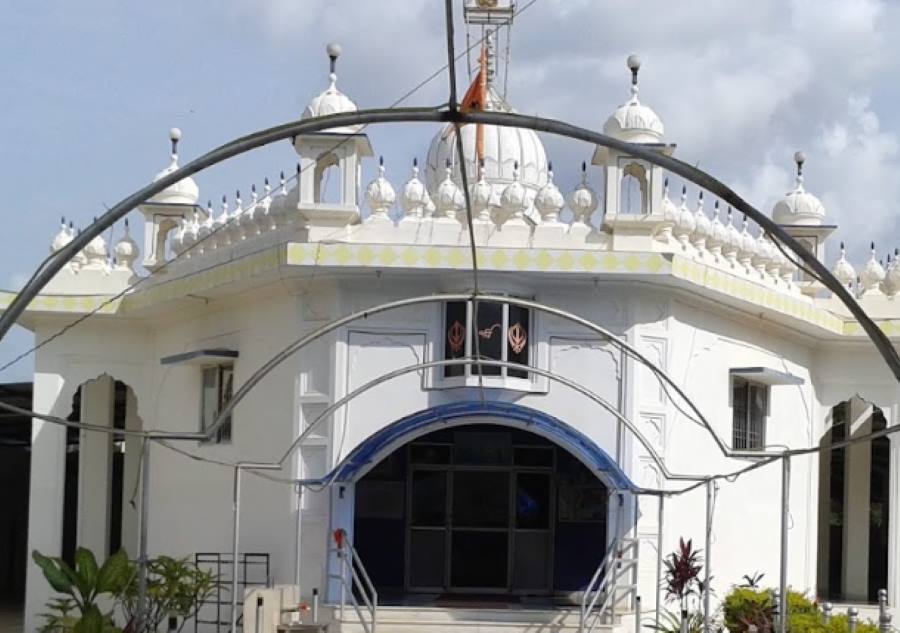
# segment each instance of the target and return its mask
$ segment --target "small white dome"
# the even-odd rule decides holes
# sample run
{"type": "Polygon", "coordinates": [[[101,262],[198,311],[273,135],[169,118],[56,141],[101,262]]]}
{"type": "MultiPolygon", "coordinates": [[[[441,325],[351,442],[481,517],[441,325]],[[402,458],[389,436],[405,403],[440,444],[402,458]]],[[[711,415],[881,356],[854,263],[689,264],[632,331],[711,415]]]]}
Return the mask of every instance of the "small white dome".
{"type": "Polygon", "coordinates": [[[640,65],[640,61],[633,55],[628,58],[628,66],[632,72],[631,99],[612,113],[605,123],[603,129],[604,134],[625,141],[637,143],[661,143],[664,135],[664,126],[659,116],[651,108],[640,103],[638,99],[638,89],[637,76],[640,65]]]}
{"type": "Polygon", "coordinates": [[[748,223],[745,216],[741,233],[741,242],[739,250],[740,250],[742,259],[750,259],[757,253],[757,243],[755,239],[748,229],[748,223]]]}
{"type": "MultiPolygon", "coordinates": [[[[199,197],[199,188],[193,178],[188,177],[171,185],[162,191],[150,198],[151,202],[170,204],[196,204],[199,197]]],[[[172,145],[171,163],[153,178],[154,183],[179,169],[177,145],[182,135],[181,131],[177,128],[172,128],[169,135],[172,145]]]]}
{"type": "Polygon", "coordinates": [[[438,217],[444,217],[455,218],[458,211],[462,210],[465,206],[465,197],[463,192],[452,178],[452,169],[448,166],[445,170],[445,178],[437,188],[434,202],[435,206],[435,212],[438,217]]]}
{"type": "Polygon", "coordinates": [[[662,203],[662,214],[667,223],[674,225],[678,217],[678,208],[671,199],[669,195],[669,185],[668,178],[666,178],[664,184],[664,193],[662,203]]]}
{"type": "MultiPolygon", "coordinates": [[[[900,252],[896,248],[894,252],[894,257],[887,266],[885,280],[891,294],[896,294],[900,289],[900,259],[897,258],[900,256],[900,252]]],[[[887,256],[890,260],[890,255],[887,256]]]]}
{"type": "MultiPolygon", "coordinates": [[[[306,107],[300,118],[305,119],[342,113],[356,112],[358,108],[354,102],[336,87],[337,75],[332,71],[329,76],[329,86],[321,93],[313,98],[306,107]]],[[[332,133],[353,134],[359,131],[361,125],[353,125],[333,128],[326,130],[332,133]]]]}
{"type": "MultiPolygon", "coordinates": [[[[484,153],[483,171],[487,183],[493,185],[496,194],[513,181],[513,172],[517,162],[521,185],[529,189],[531,198],[547,183],[548,166],[544,147],[537,133],[530,129],[501,126],[483,125],[484,153]]],[[[460,162],[457,152],[456,130],[452,124],[446,124],[432,139],[426,160],[426,183],[430,192],[436,190],[444,176],[444,168],[448,160],[453,168],[453,179],[461,185],[460,162]]],[[[477,170],[476,139],[477,125],[466,125],[459,128],[470,182],[474,181],[477,170]]],[[[514,111],[492,85],[488,85],[484,109],[488,111],[509,112],[514,111]]]]}
{"type": "Polygon", "coordinates": [[[676,227],[680,236],[684,236],[684,239],[694,231],[696,226],[696,222],[694,214],[690,211],[687,205],[687,198],[686,187],[683,187],[680,205],[677,210],[676,227]]]}
{"type": "Polygon", "coordinates": [[[131,238],[128,219],[125,219],[125,231],[123,236],[116,244],[114,250],[117,266],[120,268],[133,270],[133,263],[137,260],[139,253],[138,247],[135,241],[131,238]]]}
{"type": "Polygon", "coordinates": [[[404,186],[401,194],[400,205],[406,215],[413,217],[423,217],[424,214],[430,203],[430,197],[424,184],[419,178],[419,169],[416,161],[414,161],[411,178],[404,186]]]}
{"type": "Polygon", "coordinates": [[[97,267],[106,265],[108,257],[107,245],[102,235],[97,235],[86,245],[83,252],[85,256],[87,265],[97,267]]]}
{"type": "Polygon", "coordinates": [[[885,270],[881,263],[877,260],[873,242],[870,258],[860,275],[860,281],[865,292],[871,292],[879,290],[880,284],[885,280],[886,274],[885,270]]]}
{"type": "Polygon", "coordinates": [[[730,251],[736,251],[740,249],[742,242],[742,237],[740,231],[734,226],[731,208],[729,207],[727,218],[727,225],[726,232],[727,236],[726,243],[730,251]]]}
{"type": "Polygon", "coordinates": [[[62,218],[61,223],[60,231],[54,238],[51,244],[51,252],[53,253],[57,252],[69,244],[72,240],[74,236],[70,228],[66,225],[65,218],[62,218]]]}
{"type": "Polygon", "coordinates": [[[805,160],[804,154],[798,150],[794,156],[797,167],[796,187],[775,204],[772,211],[772,218],[776,223],[784,225],[821,225],[825,217],[826,212],[824,207],[818,198],[805,190],[803,182],[802,167],[805,160]]]}
{"type": "Polygon", "coordinates": [[[708,238],[712,246],[718,246],[720,247],[726,243],[729,237],[727,227],[721,222],[719,204],[717,200],[714,207],[713,218],[711,222],[711,226],[708,238]]]}
{"type": "Polygon", "coordinates": [[[846,258],[844,244],[841,242],[840,249],[840,257],[832,270],[832,272],[837,279],[845,286],[856,280],[856,271],[846,258]]]}
{"type": "Polygon", "coordinates": [[[709,237],[712,227],[709,219],[706,215],[703,209],[703,192],[701,191],[699,195],[698,206],[694,214],[694,239],[698,241],[702,241],[709,237]]]}
{"type": "Polygon", "coordinates": [[[565,205],[565,200],[558,188],[553,181],[553,176],[552,167],[548,171],[548,181],[546,185],[539,190],[534,200],[535,207],[541,215],[543,222],[554,222],[558,221],[559,213],[565,205]]]}
{"type": "Polygon", "coordinates": [[[483,169],[477,182],[473,185],[471,193],[471,202],[474,216],[483,221],[489,221],[491,218],[491,208],[494,202],[494,192],[492,187],[486,180],[483,169]]]}
{"type": "Polygon", "coordinates": [[[589,224],[592,215],[599,205],[599,200],[595,192],[589,186],[587,182],[587,175],[586,164],[582,163],[582,178],[580,183],[576,188],[571,195],[569,204],[574,214],[574,221],[585,224],[589,224]]]}
{"type": "Polygon", "coordinates": [[[514,217],[522,217],[529,205],[528,192],[524,185],[520,182],[518,172],[515,168],[513,174],[513,181],[503,189],[500,199],[500,206],[502,213],[501,224],[514,217]]]}
{"type": "Polygon", "coordinates": [[[386,216],[396,201],[396,194],[394,189],[390,182],[385,178],[385,168],[383,162],[381,158],[378,170],[378,175],[368,186],[366,192],[367,203],[375,216],[386,216]]]}

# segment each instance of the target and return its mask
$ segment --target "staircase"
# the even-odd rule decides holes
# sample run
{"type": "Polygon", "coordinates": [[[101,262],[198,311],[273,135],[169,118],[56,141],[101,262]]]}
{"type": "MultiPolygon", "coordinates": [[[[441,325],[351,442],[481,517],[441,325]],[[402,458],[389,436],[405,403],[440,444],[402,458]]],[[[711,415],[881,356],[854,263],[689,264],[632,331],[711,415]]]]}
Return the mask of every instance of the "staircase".
{"type": "MultiPolygon", "coordinates": [[[[581,614],[579,607],[565,608],[476,608],[398,607],[378,606],[377,633],[578,633],[580,629],[581,614]]],[[[365,625],[352,610],[347,609],[342,620],[337,609],[328,631],[332,633],[366,633],[365,625]]],[[[625,628],[609,624],[599,624],[592,630],[605,633],[623,633],[625,628]]]]}

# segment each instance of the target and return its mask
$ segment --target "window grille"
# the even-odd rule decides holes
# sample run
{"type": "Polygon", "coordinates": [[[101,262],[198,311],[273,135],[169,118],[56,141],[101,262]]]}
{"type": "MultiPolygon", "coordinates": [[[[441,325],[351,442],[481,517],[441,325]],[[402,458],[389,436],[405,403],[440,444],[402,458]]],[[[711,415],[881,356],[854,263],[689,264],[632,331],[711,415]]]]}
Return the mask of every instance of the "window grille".
{"type": "Polygon", "coordinates": [[[733,432],[733,448],[743,450],[762,450],[765,446],[766,417],[768,412],[768,386],[738,378],[734,378],[732,384],[733,432]]]}

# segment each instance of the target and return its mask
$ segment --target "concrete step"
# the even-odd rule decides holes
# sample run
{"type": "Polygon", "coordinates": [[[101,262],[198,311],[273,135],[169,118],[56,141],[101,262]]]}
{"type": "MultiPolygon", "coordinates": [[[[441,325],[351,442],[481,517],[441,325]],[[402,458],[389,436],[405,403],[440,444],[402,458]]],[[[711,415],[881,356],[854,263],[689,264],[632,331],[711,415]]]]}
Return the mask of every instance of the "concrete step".
{"type": "MultiPolygon", "coordinates": [[[[377,633],[447,633],[448,630],[457,633],[575,633],[579,630],[580,618],[579,608],[538,609],[534,608],[473,608],[461,607],[447,608],[414,606],[416,607],[379,607],[378,612],[377,633]]],[[[335,611],[333,620],[329,629],[329,633],[366,633],[355,612],[351,609],[345,609],[344,620],[340,619],[340,613],[335,611]]],[[[598,625],[594,630],[599,632],[616,633],[621,628],[610,625],[598,625]]]]}

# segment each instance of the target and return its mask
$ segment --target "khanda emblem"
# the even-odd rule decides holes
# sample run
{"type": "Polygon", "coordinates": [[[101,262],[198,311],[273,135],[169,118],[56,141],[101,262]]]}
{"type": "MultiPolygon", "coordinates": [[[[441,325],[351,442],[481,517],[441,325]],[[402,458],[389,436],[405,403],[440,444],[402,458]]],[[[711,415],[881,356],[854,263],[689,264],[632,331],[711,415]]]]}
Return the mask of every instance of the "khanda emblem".
{"type": "Polygon", "coordinates": [[[508,340],[511,348],[516,355],[522,352],[527,342],[527,333],[524,327],[521,324],[517,323],[509,328],[508,333],[508,340]]]}
{"type": "Polygon", "coordinates": [[[452,353],[457,354],[462,351],[465,341],[465,328],[459,321],[455,321],[452,326],[448,330],[448,343],[452,353]]]}

